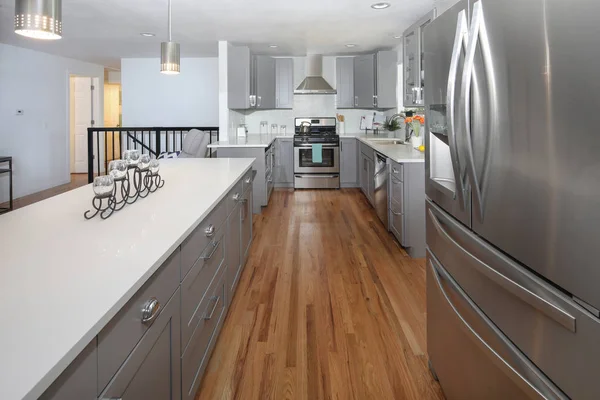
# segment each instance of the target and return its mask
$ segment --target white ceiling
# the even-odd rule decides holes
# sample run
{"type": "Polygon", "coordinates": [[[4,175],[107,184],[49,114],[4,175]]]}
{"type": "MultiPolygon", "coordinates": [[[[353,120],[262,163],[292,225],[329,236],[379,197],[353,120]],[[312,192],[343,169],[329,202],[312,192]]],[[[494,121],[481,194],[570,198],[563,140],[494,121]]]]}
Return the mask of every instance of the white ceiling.
{"type": "MultiPolygon", "coordinates": [[[[400,42],[394,35],[401,35],[404,29],[434,7],[440,0],[389,0],[391,7],[384,10],[374,10],[369,6],[377,0],[172,0],[173,20],[173,40],[181,43],[182,56],[217,56],[217,40],[225,40],[240,44],[249,44],[256,53],[278,55],[303,55],[309,53],[335,54],[356,53],[397,46],[400,42]],[[357,44],[354,49],[345,48],[346,43],[357,44]],[[278,44],[278,49],[269,49],[268,44],[278,44]]],[[[167,38],[167,0],[63,0],[63,39],[52,42],[44,42],[20,37],[13,32],[14,0],[0,0],[0,42],[28,48],[100,64],[119,69],[121,57],[159,57],[160,42],[167,38]],[[154,32],[156,37],[147,38],[140,36],[140,32],[154,32]]]]}

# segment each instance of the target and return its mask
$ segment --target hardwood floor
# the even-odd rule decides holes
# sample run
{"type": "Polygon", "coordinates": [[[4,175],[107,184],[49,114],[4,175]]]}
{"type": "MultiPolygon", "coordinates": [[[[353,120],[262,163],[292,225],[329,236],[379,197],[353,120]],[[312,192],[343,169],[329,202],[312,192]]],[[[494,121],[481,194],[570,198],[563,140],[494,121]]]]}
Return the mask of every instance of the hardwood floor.
{"type": "Polygon", "coordinates": [[[268,208],[254,220],[254,242],[236,294],[197,396],[197,400],[214,399],[357,399],[444,399],[441,390],[428,371],[426,351],[425,260],[411,260],[384,228],[359,190],[336,191],[274,191],[268,208]]]}
{"type": "MultiPolygon", "coordinates": [[[[13,207],[15,210],[35,203],[57,195],[77,188],[88,184],[88,178],[87,174],[71,174],[71,182],[63,185],[58,186],[39,192],[13,200],[13,207]]],[[[7,202],[1,207],[8,206],[7,202]]]]}

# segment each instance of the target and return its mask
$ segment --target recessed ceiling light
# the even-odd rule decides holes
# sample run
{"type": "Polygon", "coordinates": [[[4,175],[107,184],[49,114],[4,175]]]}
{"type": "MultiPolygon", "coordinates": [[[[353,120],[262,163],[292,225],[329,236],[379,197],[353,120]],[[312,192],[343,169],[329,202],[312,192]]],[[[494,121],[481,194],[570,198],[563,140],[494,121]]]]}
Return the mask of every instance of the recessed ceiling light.
{"type": "Polygon", "coordinates": [[[391,6],[391,4],[386,2],[381,2],[379,3],[375,3],[371,5],[371,8],[376,9],[385,9],[391,6]]]}
{"type": "Polygon", "coordinates": [[[278,48],[278,45],[272,44],[268,46],[271,48],[278,48]]]}
{"type": "Polygon", "coordinates": [[[147,32],[140,33],[141,36],[146,37],[153,37],[156,35],[153,33],[148,32],[147,32]]]}
{"type": "Polygon", "coordinates": [[[348,48],[353,48],[357,46],[356,44],[346,44],[345,46],[348,48]]]}
{"type": "Polygon", "coordinates": [[[403,37],[400,35],[396,35],[395,34],[394,39],[400,39],[403,37]]]}

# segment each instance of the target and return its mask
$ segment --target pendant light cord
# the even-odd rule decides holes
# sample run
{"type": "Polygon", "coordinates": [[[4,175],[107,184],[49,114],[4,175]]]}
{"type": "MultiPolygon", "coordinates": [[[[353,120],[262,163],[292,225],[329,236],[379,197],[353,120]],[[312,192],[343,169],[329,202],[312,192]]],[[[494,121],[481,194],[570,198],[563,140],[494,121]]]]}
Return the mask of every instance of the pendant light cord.
{"type": "Polygon", "coordinates": [[[168,37],[170,43],[172,40],[171,21],[171,0],[169,0],[168,3],[168,37]]]}

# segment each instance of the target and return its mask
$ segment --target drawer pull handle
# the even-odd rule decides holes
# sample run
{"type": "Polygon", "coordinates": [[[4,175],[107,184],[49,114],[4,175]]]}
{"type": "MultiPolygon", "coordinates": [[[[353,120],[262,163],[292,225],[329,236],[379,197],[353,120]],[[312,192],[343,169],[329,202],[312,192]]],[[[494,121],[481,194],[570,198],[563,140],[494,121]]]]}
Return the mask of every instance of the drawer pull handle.
{"type": "Polygon", "coordinates": [[[150,323],[155,320],[159,313],[161,307],[160,303],[157,299],[153,297],[145,303],[142,309],[142,323],[146,324],[150,323]]]}
{"type": "Polygon", "coordinates": [[[252,180],[251,176],[250,178],[249,176],[245,181],[246,184],[250,184],[252,180]]]}
{"type": "Polygon", "coordinates": [[[209,320],[212,318],[215,311],[220,300],[220,296],[214,296],[210,300],[214,302],[214,304],[210,313],[211,314],[205,314],[204,319],[205,320],[209,320]]]}
{"type": "Polygon", "coordinates": [[[215,229],[214,225],[210,224],[205,230],[205,233],[207,237],[212,237],[214,234],[215,233],[215,229]]]}
{"type": "Polygon", "coordinates": [[[239,193],[235,193],[233,196],[233,200],[235,201],[239,201],[240,197],[240,194],[239,193]]]}
{"type": "Polygon", "coordinates": [[[394,167],[392,169],[393,174],[399,174],[400,171],[394,167]]]}
{"type": "Polygon", "coordinates": [[[398,179],[394,179],[393,176],[391,180],[393,184],[399,185],[403,185],[402,181],[396,180],[398,179]]]}
{"type": "Polygon", "coordinates": [[[395,212],[392,208],[391,210],[392,214],[396,216],[402,216],[403,214],[404,213],[399,213],[395,212]]]}
{"type": "Polygon", "coordinates": [[[209,260],[213,256],[220,244],[220,240],[219,242],[214,242],[212,246],[213,246],[209,254],[201,256],[202,259],[205,260],[209,260]]]}

